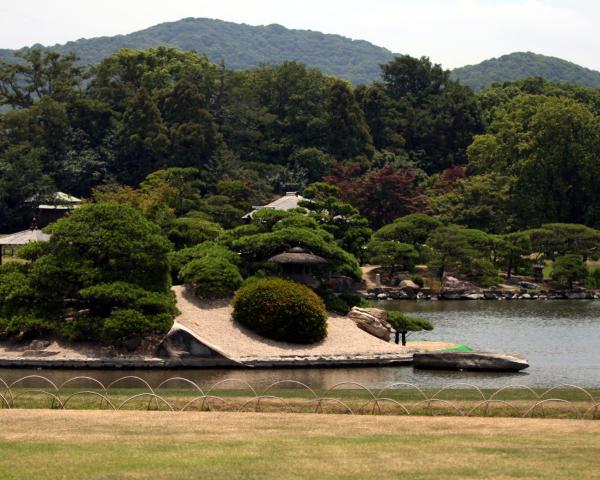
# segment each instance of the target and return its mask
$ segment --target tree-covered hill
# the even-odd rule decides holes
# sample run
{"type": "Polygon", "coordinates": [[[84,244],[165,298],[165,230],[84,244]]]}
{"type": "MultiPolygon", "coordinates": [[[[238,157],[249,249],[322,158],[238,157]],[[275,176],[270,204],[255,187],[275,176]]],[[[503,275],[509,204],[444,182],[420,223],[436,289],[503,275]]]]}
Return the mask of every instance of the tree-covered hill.
{"type": "Polygon", "coordinates": [[[549,81],[567,83],[583,86],[600,87],[600,72],[585,68],[571,62],[561,59],[528,52],[517,52],[484,61],[478,64],[461,67],[453,70],[452,75],[463,83],[477,90],[490,85],[495,82],[499,82],[519,80],[531,77],[541,77],[549,81]]]}
{"type": "MultiPolygon", "coordinates": [[[[224,61],[227,67],[235,69],[254,67],[264,63],[278,63],[294,60],[319,69],[324,73],[351,80],[354,84],[367,83],[380,77],[379,65],[389,62],[393,57],[392,52],[363,40],[353,40],[339,35],[325,34],[316,31],[287,29],[279,25],[253,26],[204,18],[187,18],[179,21],[160,24],[131,34],[78,40],[48,48],[59,53],[75,52],[83,64],[96,64],[113,53],[123,48],[142,49],[160,46],[166,46],[203,53],[214,63],[224,61]]],[[[12,50],[0,50],[0,59],[6,61],[14,60],[12,50]]]]}

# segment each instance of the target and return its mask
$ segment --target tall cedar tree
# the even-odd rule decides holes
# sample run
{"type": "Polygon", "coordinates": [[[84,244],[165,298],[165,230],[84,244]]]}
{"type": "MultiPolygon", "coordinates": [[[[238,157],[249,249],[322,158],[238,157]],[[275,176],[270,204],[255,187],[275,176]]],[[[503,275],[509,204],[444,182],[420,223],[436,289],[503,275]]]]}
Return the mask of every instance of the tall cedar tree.
{"type": "Polygon", "coordinates": [[[119,179],[125,184],[136,185],[150,173],[164,167],[165,157],[169,143],[167,130],[162,120],[160,112],[145,88],[141,88],[130,101],[123,116],[123,121],[118,133],[119,156],[117,169],[119,179]]]}
{"type": "Polygon", "coordinates": [[[371,158],[374,152],[371,136],[362,111],[356,101],[349,85],[343,81],[337,79],[330,88],[327,103],[328,116],[327,123],[328,142],[329,152],[338,159],[347,159],[363,155],[371,158]]]}
{"type": "Polygon", "coordinates": [[[359,86],[355,91],[355,95],[362,109],[372,137],[373,143],[376,149],[381,150],[385,149],[397,153],[402,152],[406,143],[405,139],[401,136],[402,124],[402,118],[394,107],[394,103],[391,98],[387,95],[383,87],[379,84],[375,84],[370,86],[359,86]]]}
{"type": "Polygon", "coordinates": [[[188,81],[182,80],[176,84],[173,90],[164,100],[162,109],[164,121],[168,124],[171,143],[168,165],[178,167],[200,167],[206,163],[215,150],[217,143],[217,128],[210,113],[206,108],[206,102],[204,97],[195,85],[188,81]]]}
{"type": "Polygon", "coordinates": [[[406,148],[418,162],[420,167],[428,173],[433,173],[454,165],[466,163],[466,149],[470,144],[474,135],[482,132],[482,124],[475,96],[471,90],[450,79],[450,72],[442,69],[440,65],[433,65],[426,56],[419,59],[404,55],[397,57],[391,62],[382,66],[382,74],[385,90],[394,103],[396,112],[402,119],[402,134],[406,141],[406,148]]]}

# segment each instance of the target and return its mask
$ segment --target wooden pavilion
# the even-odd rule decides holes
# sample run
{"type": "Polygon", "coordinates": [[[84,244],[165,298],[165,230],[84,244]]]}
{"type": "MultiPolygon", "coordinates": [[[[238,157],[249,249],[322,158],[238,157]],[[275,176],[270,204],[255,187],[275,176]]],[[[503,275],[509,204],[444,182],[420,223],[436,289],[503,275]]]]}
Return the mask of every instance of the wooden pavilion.
{"type": "Polygon", "coordinates": [[[305,248],[299,247],[294,247],[282,253],[272,256],[268,261],[278,264],[282,270],[283,276],[292,280],[305,284],[314,288],[319,286],[318,276],[323,273],[329,262],[324,258],[314,254],[305,248]]]}

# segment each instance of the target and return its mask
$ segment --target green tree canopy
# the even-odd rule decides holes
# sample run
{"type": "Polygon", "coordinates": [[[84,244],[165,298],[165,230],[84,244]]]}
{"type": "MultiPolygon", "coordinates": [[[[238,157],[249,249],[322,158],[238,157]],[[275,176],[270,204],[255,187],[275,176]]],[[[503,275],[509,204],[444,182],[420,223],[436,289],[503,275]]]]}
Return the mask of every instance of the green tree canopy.
{"type": "Polygon", "coordinates": [[[13,332],[52,331],[70,339],[84,339],[97,341],[101,338],[113,339],[164,331],[170,327],[175,311],[174,299],[169,289],[170,284],[167,257],[171,245],[161,234],[159,227],[146,220],[138,210],[123,205],[98,203],[82,206],[74,211],[70,217],[60,220],[53,225],[51,241],[40,246],[32,262],[21,266],[16,270],[0,273],[0,282],[4,289],[0,301],[3,305],[3,315],[9,319],[8,329],[13,332]],[[18,278],[24,283],[18,287],[13,282],[18,278]]]}
{"type": "Polygon", "coordinates": [[[428,320],[421,318],[407,315],[401,312],[395,311],[387,310],[387,320],[397,332],[396,339],[396,344],[399,341],[398,334],[401,334],[402,346],[406,346],[406,339],[410,332],[417,332],[425,330],[430,331],[434,329],[433,325],[428,320]]]}
{"type": "Polygon", "coordinates": [[[496,117],[492,123],[487,134],[477,137],[469,148],[469,159],[478,170],[512,176],[515,180],[513,199],[518,219],[523,226],[536,226],[541,223],[558,222],[584,223],[597,226],[600,198],[590,173],[600,170],[600,122],[585,105],[569,99],[536,95],[521,95],[509,103],[496,117]]]}
{"type": "Polygon", "coordinates": [[[552,279],[562,285],[572,289],[574,282],[583,281],[587,278],[588,272],[583,260],[582,256],[574,254],[567,254],[557,258],[553,264],[552,279]]]}

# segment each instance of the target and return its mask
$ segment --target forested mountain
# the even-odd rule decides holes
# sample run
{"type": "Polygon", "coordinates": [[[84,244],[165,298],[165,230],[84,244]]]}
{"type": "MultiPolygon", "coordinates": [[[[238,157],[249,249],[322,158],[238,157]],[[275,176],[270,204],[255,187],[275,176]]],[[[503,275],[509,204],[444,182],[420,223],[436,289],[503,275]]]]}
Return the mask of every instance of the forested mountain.
{"type": "MultiPolygon", "coordinates": [[[[174,47],[187,51],[193,50],[206,55],[212,62],[219,63],[223,61],[228,68],[238,69],[254,67],[264,63],[280,64],[284,61],[298,61],[332,75],[349,80],[356,84],[371,82],[380,76],[379,65],[390,61],[393,57],[392,52],[363,40],[353,40],[349,38],[307,30],[291,30],[275,24],[266,26],[253,26],[204,18],[187,18],[179,21],[160,24],[131,34],[79,40],[49,47],[53,51],[64,53],[73,52],[81,59],[81,63],[95,65],[105,58],[123,48],[142,49],[160,46],[174,47]]],[[[6,61],[14,60],[13,50],[0,50],[0,59],[6,61]]]]}
{"type": "MultiPolygon", "coordinates": [[[[38,48],[46,48],[62,54],[75,53],[83,65],[95,65],[105,58],[123,48],[139,50],[160,46],[174,47],[186,51],[194,51],[206,55],[211,62],[224,64],[230,69],[243,69],[256,67],[262,64],[280,64],[286,61],[297,61],[318,69],[324,73],[349,80],[356,84],[367,84],[380,78],[380,65],[387,63],[393,59],[394,54],[387,49],[362,40],[354,40],[341,36],[306,30],[292,30],[279,25],[255,26],[205,18],[187,18],[174,22],[163,23],[131,34],[75,40],[64,44],[38,48]]],[[[452,77],[477,90],[498,82],[519,80],[531,77],[541,77],[549,81],[569,83],[575,85],[600,87],[600,73],[561,59],[528,52],[517,52],[452,70],[452,77]]],[[[18,61],[13,50],[0,49],[0,60],[11,62],[18,61]]]]}
{"type": "Polygon", "coordinates": [[[583,86],[600,87],[600,72],[585,68],[571,62],[561,59],[528,52],[516,52],[496,58],[492,58],[475,65],[470,65],[452,70],[453,77],[458,79],[463,83],[476,90],[486,87],[495,82],[500,82],[520,80],[530,77],[541,77],[549,81],[573,84],[583,86]]]}

